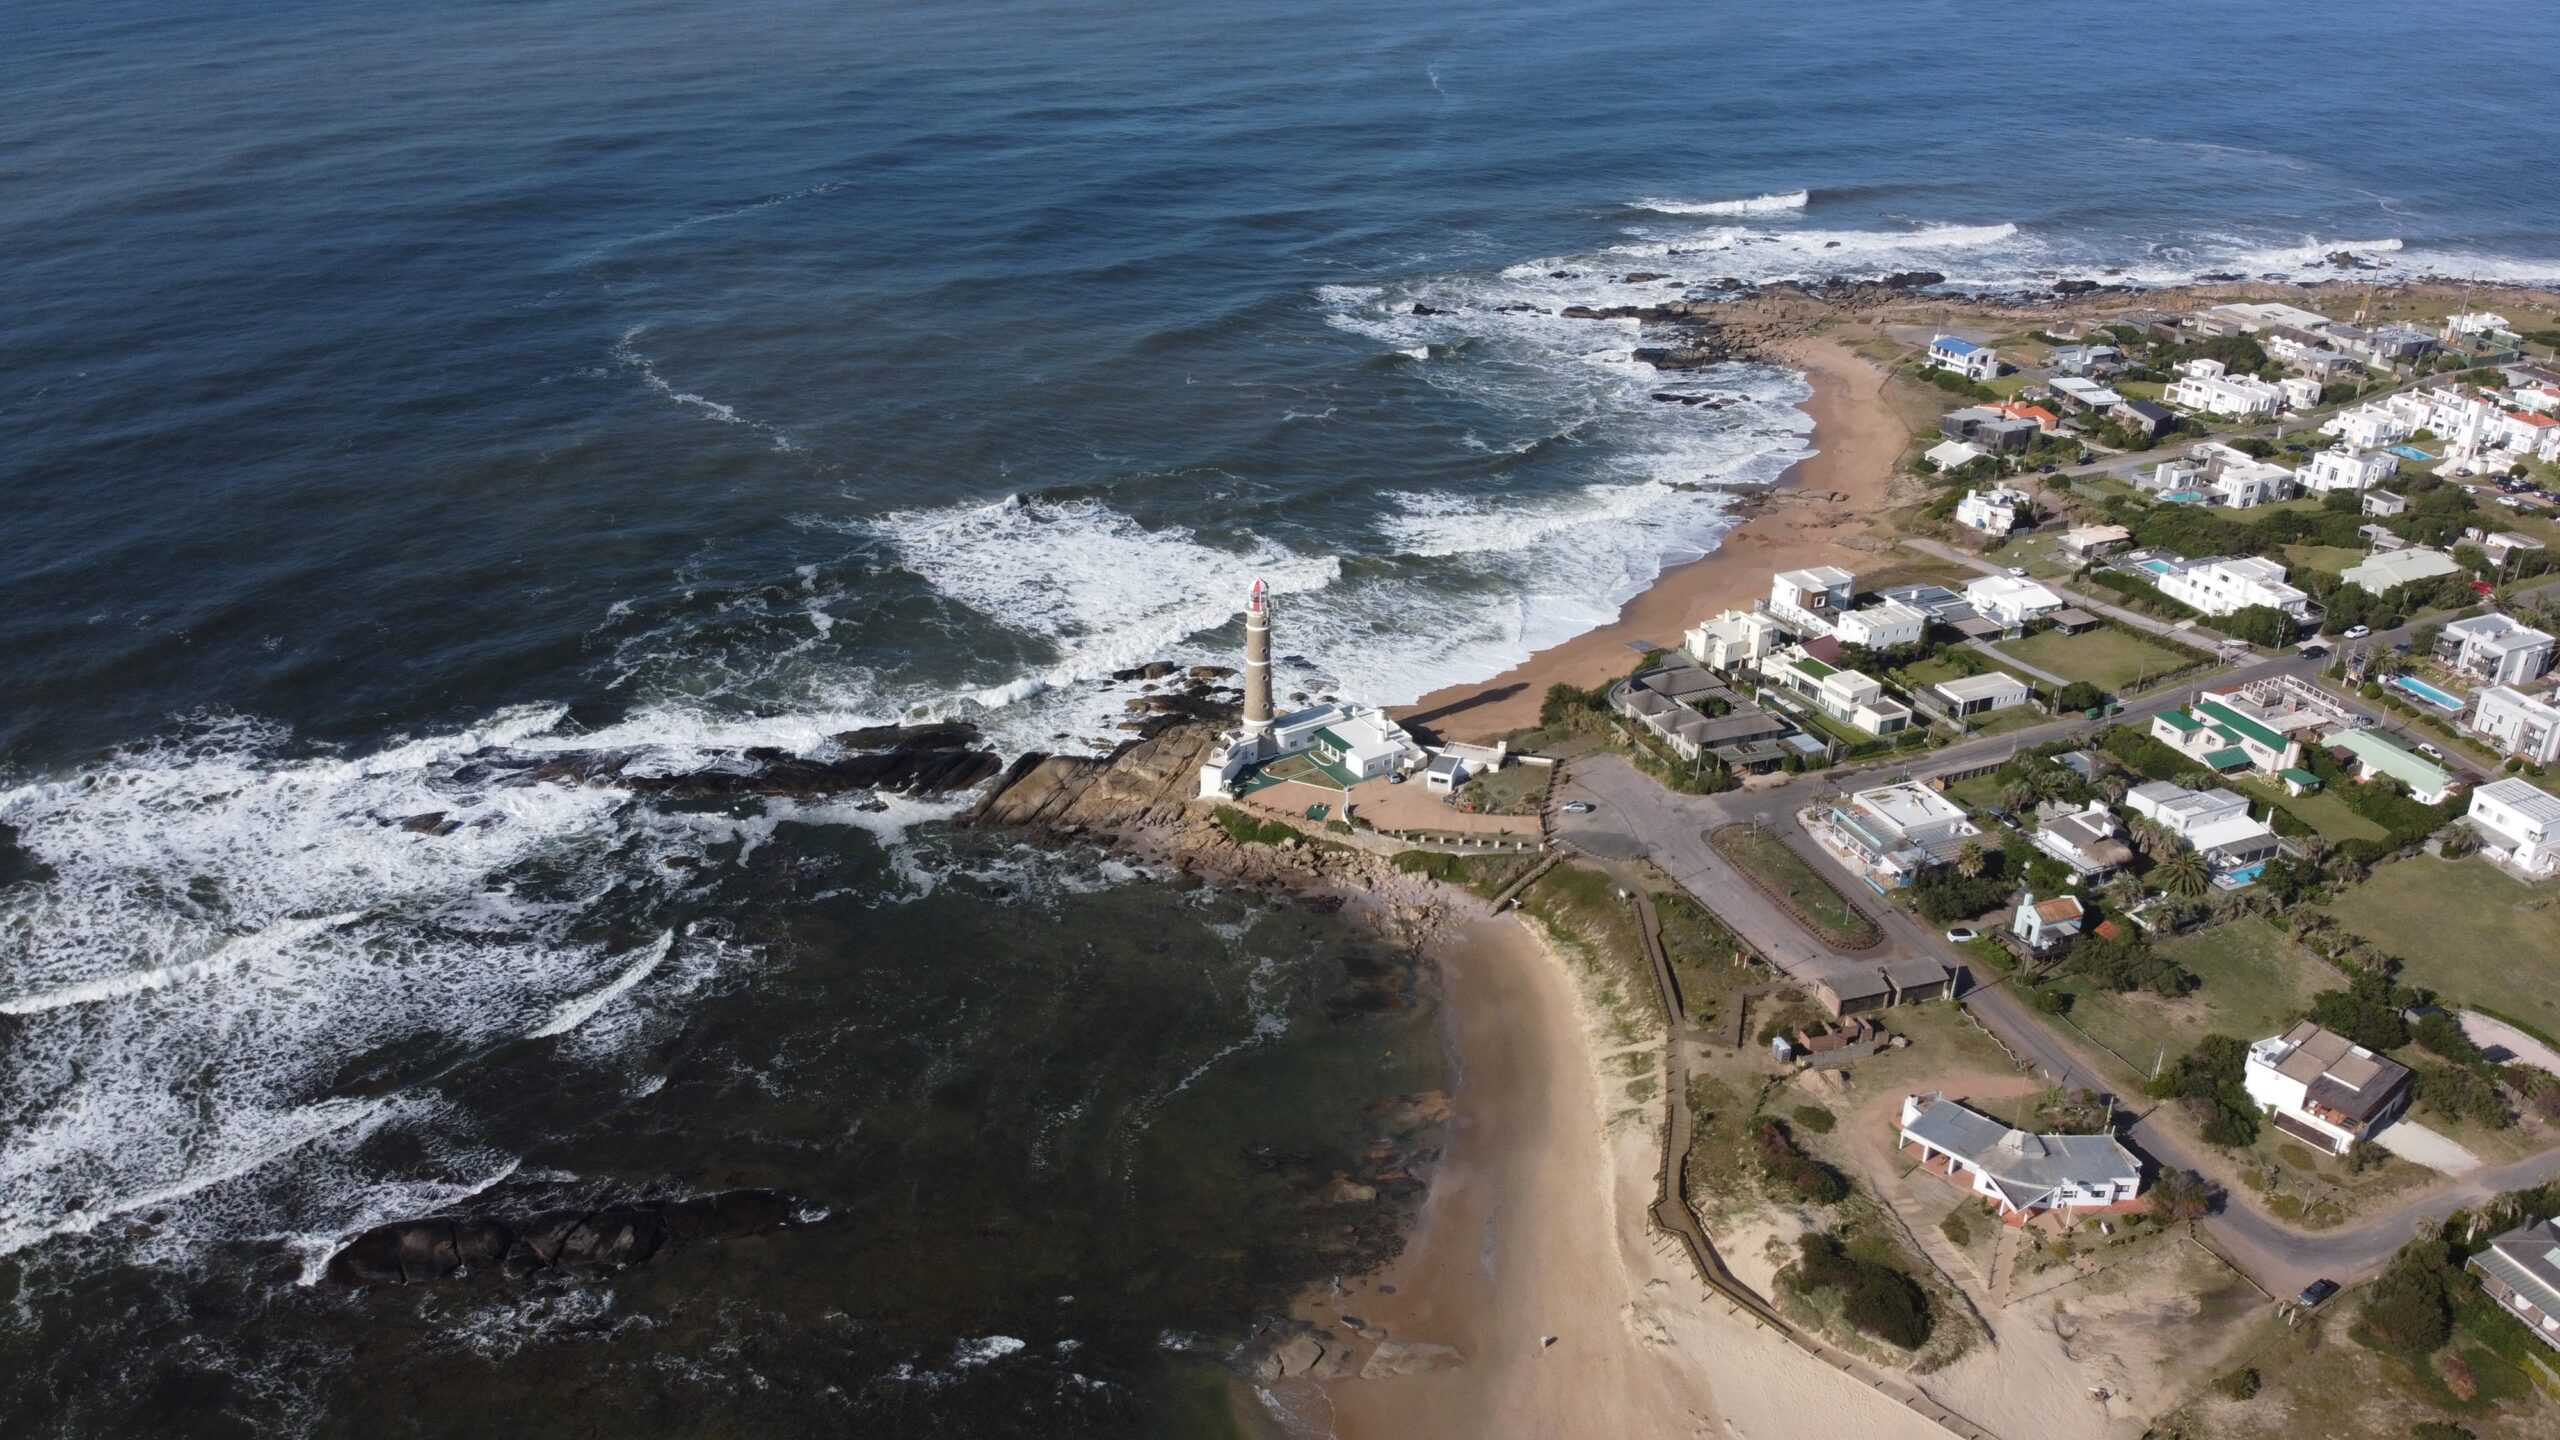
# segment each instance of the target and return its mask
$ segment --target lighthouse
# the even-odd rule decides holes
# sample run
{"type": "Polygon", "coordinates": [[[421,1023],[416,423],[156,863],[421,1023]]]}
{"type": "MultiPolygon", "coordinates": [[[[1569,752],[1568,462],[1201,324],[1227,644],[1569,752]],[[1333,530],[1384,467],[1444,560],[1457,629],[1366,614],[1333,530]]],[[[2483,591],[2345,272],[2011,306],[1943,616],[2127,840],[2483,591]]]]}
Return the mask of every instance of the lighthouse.
{"type": "Polygon", "coordinates": [[[1245,615],[1245,655],[1243,723],[1248,736],[1257,739],[1268,735],[1274,722],[1270,662],[1269,596],[1266,582],[1257,578],[1250,589],[1245,615]]]}

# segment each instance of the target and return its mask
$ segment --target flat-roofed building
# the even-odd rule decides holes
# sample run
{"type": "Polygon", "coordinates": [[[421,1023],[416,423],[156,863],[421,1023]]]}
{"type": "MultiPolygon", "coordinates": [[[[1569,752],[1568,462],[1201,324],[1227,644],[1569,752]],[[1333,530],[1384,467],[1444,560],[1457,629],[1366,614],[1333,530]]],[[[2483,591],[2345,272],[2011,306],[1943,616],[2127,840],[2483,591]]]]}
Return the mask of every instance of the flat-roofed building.
{"type": "Polygon", "coordinates": [[[2506,615],[2492,613],[2446,623],[2439,634],[2435,654],[2459,672],[2499,685],[2523,685],[2541,677],[2551,666],[2555,638],[2551,634],[2525,625],[2506,615]]]}
{"type": "Polygon", "coordinates": [[[1830,718],[1877,736],[1891,735],[1909,727],[1911,709],[1886,695],[1881,683],[1859,671],[1837,667],[1808,653],[1804,646],[1794,646],[1768,656],[1760,665],[1761,674],[1779,687],[1799,697],[1830,718]]]}
{"type": "Polygon", "coordinates": [[[1926,690],[1938,709],[1950,718],[1962,718],[2028,704],[2032,693],[2025,681],[2005,672],[1991,671],[1983,674],[1959,678],[1930,685],[1926,690]]]}
{"type": "Polygon", "coordinates": [[[1843,644],[1879,649],[1920,643],[1926,630],[1928,615],[1916,608],[1889,599],[1847,612],[1834,627],[1833,637],[1843,644]]]}
{"type": "Polygon", "coordinates": [[[2510,686],[2492,686],[2475,693],[2471,710],[2461,722],[2466,730],[2495,744],[2500,751],[2540,766],[2560,762],[2560,707],[2549,694],[2536,696],[2510,686]]]}
{"type": "Polygon", "coordinates": [[[2318,452],[2297,473],[2297,480],[2305,490],[2317,493],[2336,491],[2362,491],[2391,477],[2397,468],[2391,455],[2378,450],[2360,450],[2342,445],[2318,452]]]}
{"type": "Polygon", "coordinates": [[[2128,791],[2125,804],[2138,815],[2151,819],[2202,856],[2217,872],[2228,875],[2246,871],[2272,857],[2279,847],[2273,829],[2249,816],[2249,802],[2242,796],[2222,788],[2200,793],[2169,782],[2150,782],[2128,791]]]}
{"type": "Polygon", "coordinates": [[[1856,579],[1852,572],[1831,565],[1778,572],[1772,578],[1771,595],[1764,609],[1782,625],[1803,637],[1828,636],[1838,617],[1850,608],[1856,579]]]}
{"type": "Polygon", "coordinates": [[[2485,850],[2504,863],[2533,876],[2546,876],[2560,869],[2560,799],[2519,778],[2507,777],[2476,788],[2466,819],[2482,836],[2485,850]]]}
{"type": "Polygon", "coordinates": [[[1697,662],[1731,674],[1752,666],[1784,644],[1784,632],[1775,617],[1756,611],[1726,611],[1686,633],[1685,649],[1697,662]]]}
{"type": "Polygon", "coordinates": [[[2286,583],[2287,567],[2261,557],[2215,557],[2182,563],[2168,573],[2159,575],[2154,583],[2163,594],[2209,616],[2224,616],[2252,607],[2272,608],[2300,620],[2307,615],[2310,602],[2307,593],[2286,583]]]}
{"type": "Polygon", "coordinates": [[[1907,782],[1858,792],[1829,812],[1829,827],[1834,838],[1863,862],[1880,888],[1900,888],[1929,866],[1954,860],[1966,842],[1982,833],[1962,808],[1921,784],[1907,782]]]}

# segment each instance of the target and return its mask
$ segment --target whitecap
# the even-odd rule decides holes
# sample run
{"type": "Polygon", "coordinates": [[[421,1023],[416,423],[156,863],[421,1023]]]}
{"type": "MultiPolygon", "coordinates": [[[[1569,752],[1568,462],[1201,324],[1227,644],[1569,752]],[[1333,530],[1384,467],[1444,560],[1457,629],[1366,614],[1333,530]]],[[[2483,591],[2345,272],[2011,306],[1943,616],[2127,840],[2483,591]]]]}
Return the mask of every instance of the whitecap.
{"type": "Polygon", "coordinates": [[[1775,213],[1805,208],[1809,201],[1809,191],[1798,190],[1738,198],[1693,202],[1654,198],[1641,199],[1633,203],[1639,208],[1667,214],[1686,215],[1730,215],[1775,213]]]}

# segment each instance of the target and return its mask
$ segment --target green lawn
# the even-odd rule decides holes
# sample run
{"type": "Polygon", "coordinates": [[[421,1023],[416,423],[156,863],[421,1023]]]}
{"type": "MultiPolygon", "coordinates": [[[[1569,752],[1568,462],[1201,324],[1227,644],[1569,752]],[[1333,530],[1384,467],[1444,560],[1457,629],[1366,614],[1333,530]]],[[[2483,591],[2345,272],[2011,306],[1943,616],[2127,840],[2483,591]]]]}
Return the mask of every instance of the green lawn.
{"type": "Polygon", "coordinates": [[[1757,826],[1736,824],[1718,830],[1709,838],[1721,856],[1747,871],[1765,887],[1783,896],[1820,936],[1843,948],[1860,948],[1874,944],[1877,933],[1873,924],[1798,852],[1757,826]]]}
{"type": "Polygon", "coordinates": [[[2367,557],[2367,552],[2356,548],[2316,545],[2294,545],[2284,547],[2285,562],[2288,566],[2325,572],[2334,575],[2361,564],[2367,557]]]}
{"type": "Polygon", "coordinates": [[[2424,856],[2380,866],[2326,908],[2344,928],[2403,960],[2405,982],[2433,989],[2455,1002],[2495,1011],[2546,1033],[2560,1034],[2560,886],[2526,886],[2475,857],[2452,862],[2424,856]]]}
{"type": "Polygon", "coordinates": [[[1912,686],[1927,685],[1964,677],[1971,672],[1955,661],[1940,654],[1903,668],[1900,674],[1912,686]]]}
{"type": "Polygon", "coordinates": [[[2324,790],[2297,797],[2286,794],[2281,784],[2257,775],[2240,780],[2240,789],[2258,799],[2279,803],[2331,843],[2352,839],[2382,840],[2388,833],[2383,827],[2352,810],[2343,799],[2324,790]]]}
{"type": "Polygon", "coordinates": [[[2162,943],[2161,951],[2198,976],[2202,983],[2192,995],[2172,1000],[2144,993],[2118,994],[2088,991],[2081,981],[2069,983],[2075,995],[2069,1019],[2145,1073],[2157,1055],[2181,1056],[2206,1034],[2219,1031],[2248,1041],[2278,1032],[2302,1016],[2313,993],[2344,983],[2333,969],[2260,918],[2249,917],[2162,943]]]}
{"type": "Polygon", "coordinates": [[[2048,630],[2002,646],[2003,651],[2022,662],[2074,680],[2082,680],[2111,692],[2131,688],[2147,676],[2155,677],[2190,664],[2196,657],[2191,651],[2174,650],[2113,626],[2103,626],[2075,637],[2056,630],[2048,630]]]}

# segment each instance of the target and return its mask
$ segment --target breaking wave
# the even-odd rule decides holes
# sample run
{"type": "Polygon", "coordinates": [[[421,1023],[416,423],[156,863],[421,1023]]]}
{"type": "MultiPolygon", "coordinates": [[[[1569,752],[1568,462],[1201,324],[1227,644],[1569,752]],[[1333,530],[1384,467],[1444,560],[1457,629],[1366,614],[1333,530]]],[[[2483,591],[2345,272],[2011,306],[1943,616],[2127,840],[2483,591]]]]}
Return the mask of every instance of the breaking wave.
{"type": "Polygon", "coordinates": [[[1633,202],[1637,208],[1673,215],[1736,215],[1777,213],[1805,208],[1811,198],[1807,190],[1792,191],[1741,198],[1694,202],[1649,198],[1633,202]]]}

